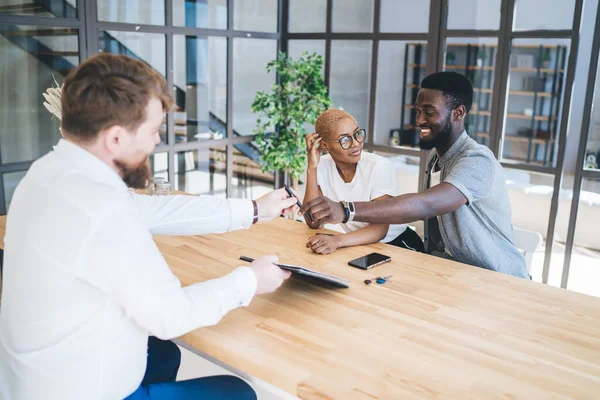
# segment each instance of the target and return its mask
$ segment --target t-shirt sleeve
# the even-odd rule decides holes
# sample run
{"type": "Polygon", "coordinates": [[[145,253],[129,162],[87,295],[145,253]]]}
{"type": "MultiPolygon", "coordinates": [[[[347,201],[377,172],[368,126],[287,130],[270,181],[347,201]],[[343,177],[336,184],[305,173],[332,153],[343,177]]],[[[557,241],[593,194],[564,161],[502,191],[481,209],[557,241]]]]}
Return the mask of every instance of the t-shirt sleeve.
{"type": "Polygon", "coordinates": [[[468,205],[486,196],[489,192],[494,181],[495,169],[495,159],[484,153],[477,152],[469,154],[462,158],[454,165],[449,173],[443,181],[454,186],[466,197],[468,205]]]}
{"type": "Polygon", "coordinates": [[[394,196],[398,195],[397,184],[397,179],[395,169],[392,163],[386,158],[382,158],[378,160],[374,169],[372,178],[373,182],[370,199],[372,200],[385,195],[394,196]]]}

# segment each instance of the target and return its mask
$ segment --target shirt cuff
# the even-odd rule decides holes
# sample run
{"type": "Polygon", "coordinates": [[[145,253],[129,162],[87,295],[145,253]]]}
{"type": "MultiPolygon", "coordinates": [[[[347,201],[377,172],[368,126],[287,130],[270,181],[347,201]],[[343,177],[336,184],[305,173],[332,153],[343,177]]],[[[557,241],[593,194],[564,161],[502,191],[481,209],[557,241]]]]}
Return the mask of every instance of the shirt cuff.
{"type": "Polygon", "coordinates": [[[231,212],[231,230],[248,229],[252,225],[254,213],[253,205],[251,200],[237,199],[226,199],[229,203],[230,208],[231,212]]]}
{"type": "Polygon", "coordinates": [[[257,280],[254,272],[249,266],[240,266],[233,271],[230,275],[235,281],[236,293],[236,307],[244,307],[248,306],[256,293],[257,287],[257,280]]]}

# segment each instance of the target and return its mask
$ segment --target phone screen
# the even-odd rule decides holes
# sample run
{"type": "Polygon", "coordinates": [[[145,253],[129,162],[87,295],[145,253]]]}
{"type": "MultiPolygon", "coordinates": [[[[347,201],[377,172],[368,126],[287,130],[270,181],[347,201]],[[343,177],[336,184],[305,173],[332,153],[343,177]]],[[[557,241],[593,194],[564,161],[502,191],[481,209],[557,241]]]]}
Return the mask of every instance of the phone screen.
{"type": "Polygon", "coordinates": [[[362,269],[368,269],[374,266],[391,260],[391,257],[378,253],[372,253],[365,256],[356,259],[349,262],[349,265],[362,269]]]}

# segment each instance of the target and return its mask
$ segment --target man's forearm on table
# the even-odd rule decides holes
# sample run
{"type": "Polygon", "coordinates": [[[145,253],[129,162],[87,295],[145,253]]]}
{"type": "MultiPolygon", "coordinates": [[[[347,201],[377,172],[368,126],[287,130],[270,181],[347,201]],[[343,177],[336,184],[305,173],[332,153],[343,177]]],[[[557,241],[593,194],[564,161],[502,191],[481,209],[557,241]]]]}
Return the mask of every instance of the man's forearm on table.
{"type": "Polygon", "coordinates": [[[432,207],[429,205],[427,200],[418,194],[407,194],[399,196],[370,202],[359,202],[354,204],[356,211],[354,221],[382,224],[405,224],[435,216],[432,207]]]}

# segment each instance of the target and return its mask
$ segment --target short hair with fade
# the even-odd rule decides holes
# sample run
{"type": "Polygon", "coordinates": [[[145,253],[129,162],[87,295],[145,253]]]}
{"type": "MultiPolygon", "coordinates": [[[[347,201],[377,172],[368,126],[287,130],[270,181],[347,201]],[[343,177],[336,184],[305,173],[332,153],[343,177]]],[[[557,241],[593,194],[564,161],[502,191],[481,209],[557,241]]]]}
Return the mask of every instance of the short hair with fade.
{"type": "Polygon", "coordinates": [[[356,123],[355,118],[350,114],[340,109],[334,108],[330,108],[320,114],[315,123],[315,132],[324,137],[331,137],[331,130],[333,125],[339,121],[345,119],[351,119],[356,123]]]}
{"type": "Polygon", "coordinates": [[[151,98],[155,97],[161,101],[164,111],[169,110],[174,104],[164,77],[144,62],[122,55],[114,55],[102,52],[87,59],[70,73],[65,80],[61,92],[61,102],[62,114],[61,127],[64,134],[71,138],[85,142],[93,141],[100,132],[113,126],[120,125],[131,131],[136,131],[147,118],[146,108],[151,98]]]}
{"type": "Polygon", "coordinates": [[[421,83],[421,88],[437,90],[441,91],[448,107],[452,110],[456,109],[459,105],[464,105],[468,113],[472,107],[473,99],[473,87],[470,81],[462,74],[452,71],[443,71],[434,73],[424,78],[421,83]]]}

